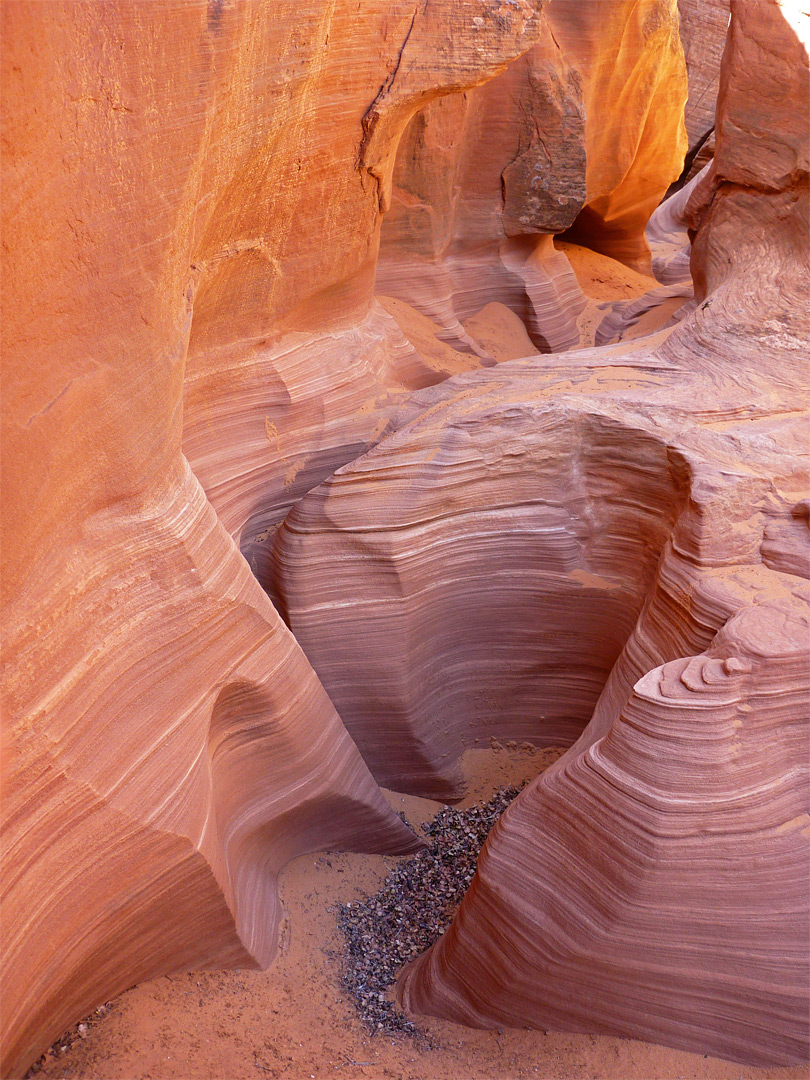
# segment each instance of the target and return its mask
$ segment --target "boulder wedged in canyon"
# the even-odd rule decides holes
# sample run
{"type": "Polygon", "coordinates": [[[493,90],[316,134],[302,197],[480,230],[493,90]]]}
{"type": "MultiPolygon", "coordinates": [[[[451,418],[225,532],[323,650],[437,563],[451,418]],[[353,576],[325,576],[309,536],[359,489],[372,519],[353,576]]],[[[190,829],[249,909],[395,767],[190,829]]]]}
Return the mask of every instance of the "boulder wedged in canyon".
{"type": "Polygon", "coordinates": [[[435,100],[413,118],[401,141],[394,170],[391,206],[383,221],[377,279],[378,291],[407,301],[440,324],[448,341],[470,348],[464,324],[489,301],[499,300],[521,316],[537,349],[553,353],[581,345],[577,318],[586,304],[566,260],[551,244],[551,237],[570,228],[587,245],[643,269],[650,264],[643,230],[651,213],[681,169],[686,145],[682,119],[687,82],[675,3],[665,0],[610,0],[585,5],[563,0],[544,9],[540,42],[493,80],[463,95],[435,100]]]}
{"type": "MultiPolygon", "coordinates": [[[[300,495],[377,441],[402,393],[438,381],[448,374],[419,353],[373,296],[382,209],[388,206],[394,157],[401,133],[414,113],[435,98],[476,85],[498,73],[539,38],[542,0],[476,0],[366,5],[360,21],[349,4],[311,0],[303,20],[292,4],[268,6],[261,20],[242,17],[246,26],[263,23],[266,54],[242,59],[252,80],[261,78],[264,99],[231,103],[227,116],[248,146],[234,164],[230,127],[219,136],[228,149],[225,180],[214,190],[191,266],[194,315],[188,343],[183,414],[183,449],[216,511],[261,580],[266,539],[300,495]]],[[[468,366],[481,366],[473,349],[468,366]]]]}

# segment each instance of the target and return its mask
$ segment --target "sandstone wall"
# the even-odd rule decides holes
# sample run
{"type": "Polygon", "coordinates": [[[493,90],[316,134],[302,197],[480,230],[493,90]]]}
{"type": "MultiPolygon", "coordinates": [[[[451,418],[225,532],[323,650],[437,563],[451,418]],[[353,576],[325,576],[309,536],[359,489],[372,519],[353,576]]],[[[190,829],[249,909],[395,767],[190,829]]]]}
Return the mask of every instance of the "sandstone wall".
{"type": "MultiPolygon", "coordinates": [[[[601,383],[599,396],[575,406],[589,413],[620,407],[689,463],[689,498],[664,549],[654,587],[580,741],[516,801],[487,841],[475,879],[448,934],[405,972],[400,990],[407,1006],[469,1023],[562,1026],[572,1030],[615,1031],[761,1064],[806,1061],[808,903],[806,714],[810,555],[807,527],[806,365],[808,269],[807,52],[777,4],[735,4],[720,84],[717,154],[706,183],[696,186],[691,210],[697,234],[692,260],[700,305],[673,330],[627,354],[620,346],[556,362],[545,378],[527,363],[499,369],[502,426],[564,387],[574,378],[585,395],[601,383]]],[[[469,408],[460,388],[436,415],[437,428],[462,424],[469,408]]]]}
{"type": "Polygon", "coordinates": [[[330,845],[378,851],[411,851],[417,841],[392,813],[302,652],[254,578],[236,546],[249,519],[302,493],[288,477],[304,469],[310,486],[379,437],[379,404],[419,375],[419,364],[393,321],[371,302],[381,200],[396,142],[410,115],[436,93],[462,89],[496,73],[536,40],[539,3],[432,2],[428,13],[409,2],[347,2],[3,3],[4,418],[3,497],[5,732],[3,922],[3,1069],[15,1075],[72,1021],[134,981],[193,967],[267,964],[274,954],[277,922],[276,871],[292,855],[330,845]]]}
{"type": "Polygon", "coordinates": [[[807,515],[799,389],[805,366],[806,58],[775,4],[738,5],[722,80],[717,162],[682,209],[696,235],[692,262],[700,306],[676,327],[630,351],[623,345],[479,369],[483,355],[453,379],[415,346],[374,294],[381,218],[387,212],[386,260],[448,266],[450,307],[430,309],[456,344],[466,348],[455,305],[522,295],[527,326],[557,349],[581,300],[547,239],[585,201],[591,243],[629,262],[645,261],[644,223],[683,152],[680,113],[687,94],[673,2],[617,3],[599,27],[591,5],[558,4],[556,22],[538,0],[450,2],[337,1],[3,3],[3,618],[4,624],[3,1073],[16,1076],[70,1023],[133,982],[178,969],[269,964],[276,948],[276,872],[293,855],[326,847],[406,853],[418,842],[387,805],[376,781],[454,794],[454,760],[469,741],[512,729],[540,741],[582,735],[565,760],[518,800],[490,842],[453,930],[407,974],[403,995],[412,1006],[476,1023],[517,1022],[633,1034],[751,1061],[794,1061],[801,1055],[806,813],[800,769],[807,515]],[[404,147],[437,155],[459,124],[517,153],[505,173],[506,210],[489,211],[497,154],[482,169],[463,207],[429,174],[444,223],[421,227],[406,213],[404,147]],[[547,126],[518,125],[470,102],[499,99],[498,75],[547,126]],[[464,273],[445,257],[448,216],[464,273]],[[325,620],[326,592],[344,607],[340,625],[325,620]],[[497,266],[476,298],[472,283],[491,258],[497,266]],[[569,990],[566,1005],[543,995],[553,980],[569,990]],[[604,102],[605,129],[586,126],[604,102]],[[354,684],[362,649],[370,667],[354,684]]]}
{"type": "Polygon", "coordinates": [[[441,324],[448,340],[474,349],[462,325],[488,302],[496,298],[521,316],[536,347],[544,352],[565,350],[581,344],[576,320],[585,302],[565,257],[553,248],[551,237],[573,227],[573,238],[638,268],[649,270],[649,253],[643,232],[650,214],[681,170],[687,144],[682,119],[687,87],[677,8],[671,0],[602,0],[598,3],[557,0],[544,11],[541,41],[494,80],[464,95],[436,100],[415,116],[399,145],[391,209],[383,221],[377,291],[409,301],[441,324]]]}

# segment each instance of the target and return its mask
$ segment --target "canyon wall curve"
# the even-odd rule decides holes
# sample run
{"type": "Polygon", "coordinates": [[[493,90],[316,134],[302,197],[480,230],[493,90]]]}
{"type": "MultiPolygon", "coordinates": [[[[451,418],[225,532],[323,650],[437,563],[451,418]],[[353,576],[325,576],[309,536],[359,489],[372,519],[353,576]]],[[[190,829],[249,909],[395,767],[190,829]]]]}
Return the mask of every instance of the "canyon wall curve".
{"type": "Polygon", "coordinates": [[[174,971],[266,967],[278,952],[278,872],[291,857],[325,848],[406,855],[423,843],[392,809],[379,785],[457,798],[459,752],[493,738],[570,745],[564,756],[523,791],[492,832],[452,928],[401,975],[400,997],[410,1010],[487,1028],[501,1024],[618,1034],[767,1066],[807,1061],[808,880],[807,727],[810,549],[808,502],[808,58],[789,5],[767,0],[696,5],[688,0],[363,0],[362,19],[354,0],[169,0],[165,3],[9,0],[2,4],[3,334],[3,494],[2,1075],[19,1077],[65,1028],[132,984],[174,971]],[[622,295],[586,294],[572,239],[598,272],[611,265],[622,295]],[[513,336],[507,360],[476,333],[489,304],[513,336]],[[655,210],[671,183],[685,188],[655,210]]]}
{"type": "Polygon", "coordinates": [[[565,402],[538,407],[490,408],[472,400],[436,434],[436,409],[426,422],[415,421],[336,474],[298,503],[274,538],[272,595],[380,784],[443,801],[460,797],[458,762],[463,750],[498,739],[544,745],[570,745],[581,733],[650,590],[660,556],[686,497],[687,467],[651,434],[565,402]]]}

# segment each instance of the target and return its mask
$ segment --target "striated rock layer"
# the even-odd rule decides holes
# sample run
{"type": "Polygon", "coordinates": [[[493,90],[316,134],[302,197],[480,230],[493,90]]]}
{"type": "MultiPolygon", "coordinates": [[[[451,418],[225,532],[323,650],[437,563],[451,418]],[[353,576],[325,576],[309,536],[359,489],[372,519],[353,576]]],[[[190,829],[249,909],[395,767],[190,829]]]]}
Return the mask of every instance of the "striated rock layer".
{"type": "Polygon", "coordinates": [[[490,735],[575,744],[562,762],[523,794],[491,839],[454,928],[405,977],[408,1005],[477,1024],[513,1023],[627,1033],[752,1061],[795,1061],[803,1052],[807,816],[801,775],[808,518],[799,386],[806,361],[806,58],[774,3],[738,6],[722,75],[716,162],[662,226],[661,243],[675,250],[689,227],[697,308],[641,343],[494,364],[485,328],[518,312],[536,349],[576,346],[583,296],[551,236],[571,224],[594,249],[646,268],[645,221],[683,160],[684,71],[673,0],[584,4],[513,0],[456,0],[337,2],[8,3],[2,4],[4,221],[3,552],[4,685],[2,1071],[15,1076],[68,1024],[134,981],[185,968],[267,965],[276,950],[276,874],[289,857],[326,846],[404,854],[419,842],[387,805],[377,783],[455,797],[458,753],[490,735]],[[441,165],[458,163],[458,196],[406,156],[443,154],[441,165]],[[459,260],[436,223],[417,228],[418,214],[449,217],[459,260]],[[387,212],[384,266],[376,274],[380,223],[387,212]],[[400,291],[432,262],[424,290],[400,291]]]}
{"type": "Polygon", "coordinates": [[[493,737],[553,745],[571,744],[585,726],[648,594],[661,551],[686,496],[684,465],[668,459],[666,447],[644,433],[570,405],[503,401],[513,362],[477,385],[474,399],[462,392],[458,416],[436,407],[320,486],[294,508],[277,534],[274,551],[280,607],[379,782],[432,798],[458,797],[457,760],[462,750],[493,737]]]}
{"type": "Polygon", "coordinates": [[[388,0],[365,3],[362,19],[349,2],[12,3],[2,4],[4,214],[3,577],[5,740],[3,798],[3,1075],[18,1075],[69,1023],[135,981],[183,968],[266,965],[276,949],[276,871],[299,852],[328,847],[403,853],[419,843],[388,806],[302,651],[251,574],[237,546],[309,487],[379,438],[390,399],[443,377],[421,360],[389,314],[372,300],[378,227],[398,138],[413,112],[439,93],[460,90],[496,73],[537,39],[540,3],[432,2],[428,11],[388,0]]]}
{"type": "Polygon", "coordinates": [[[275,538],[274,564],[285,615],[373,769],[395,787],[452,797],[457,792],[456,760],[466,745],[488,736],[560,741],[588,725],[567,754],[515,800],[486,843],[476,877],[449,932],[404,973],[399,992],[405,1007],[469,1024],[531,1026],[618,1033],[758,1064],[801,1063],[808,1056],[808,870],[807,656],[810,643],[807,416],[808,261],[807,54],[776,3],[735,5],[721,79],[717,153],[706,181],[696,185],[684,211],[696,236],[692,255],[697,307],[673,326],[634,344],[511,362],[419,392],[393,421],[399,430],[299,502],[275,538]]]}
{"type": "Polygon", "coordinates": [[[806,433],[807,249],[807,147],[807,56],[776,4],[735,5],[722,76],[716,156],[710,191],[693,211],[698,230],[693,262],[701,307],[635,363],[655,388],[635,397],[666,443],[690,460],[690,498],[660,562],[655,586],[580,742],[514,804],[486,845],[477,876],[452,929],[405,977],[401,992],[408,1007],[478,1024],[512,1023],[619,1032],[762,1064],[807,1060],[808,834],[806,733],[809,551],[805,520],[806,433]],[[667,409],[651,409],[666,387],[667,409]]]}

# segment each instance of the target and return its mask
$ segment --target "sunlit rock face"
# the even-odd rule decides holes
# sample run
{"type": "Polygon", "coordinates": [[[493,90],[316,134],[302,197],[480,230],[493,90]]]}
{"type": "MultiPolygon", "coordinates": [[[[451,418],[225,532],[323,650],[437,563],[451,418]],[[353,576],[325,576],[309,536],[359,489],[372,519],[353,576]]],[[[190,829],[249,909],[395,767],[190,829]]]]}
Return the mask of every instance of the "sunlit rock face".
{"type": "MultiPolygon", "coordinates": [[[[383,221],[377,290],[410,302],[441,324],[448,340],[473,349],[463,324],[493,298],[511,307],[524,320],[535,346],[542,352],[562,351],[581,344],[577,320],[585,303],[566,258],[552,247],[551,237],[571,229],[571,237],[640,269],[650,269],[644,229],[650,214],[682,169],[686,144],[683,116],[687,85],[676,5],[668,0],[603,0],[599,4],[560,0],[543,11],[541,41],[497,78],[464,95],[436,100],[416,115],[401,141],[396,161],[391,209],[383,221]]],[[[707,106],[715,101],[708,86],[707,106]]]]}
{"type": "Polygon", "coordinates": [[[276,872],[296,853],[328,846],[405,853],[418,843],[387,804],[306,658],[256,581],[237,546],[248,523],[265,519],[380,437],[388,399],[432,380],[394,322],[372,299],[380,211],[398,137],[413,112],[438,93],[461,90],[497,73],[538,38],[540,3],[433,2],[428,13],[388,0],[364,4],[309,2],[121,3],[3,3],[4,335],[4,639],[6,723],[3,1022],[4,1071],[15,1076],[72,1021],[135,981],[180,968],[267,965],[276,949],[276,872]]]}
{"type": "MultiPolygon", "coordinates": [[[[295,854],[328,847],[405,854],[418,842],[389,807],[377,783],[455,798],[458,754],[492,736],[572,744],[569,754],[519,797],[490,840],[454,927],[406,974],[401,993],[410,1007],[484,1026],[505,1023],[627,1034],[759,1063],[800,1061],[803,1043],[808,818],[804,798],[808,546],[805,418],[807,254],[807,58],[775,2],[735,6],[720,85],[716,156],[707,173],[644,230],[662,194],[683,169],[686,78],[675,0],[363,2],[362,19],[347,1],[3,3],[4,483],[3,1075],[16,1076],[69,1024],[133,982],[185,968],[266,966],[277,949],[277,871],[295,854]],[[682,288],[690,235],[695,304],[658,335],[577,352],[583,294],[551,236],[563,231],[631,266],[654,267],[667,288],[682,288]],[[468,327],[492,302],[516,320],[527,346],[551,354],[497,364],[468,327]]],[[[639,314],[616,309],[603,335],[615,341],[639,314]]]]}

